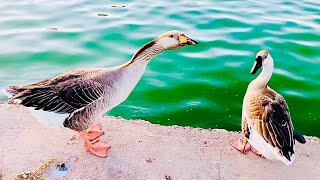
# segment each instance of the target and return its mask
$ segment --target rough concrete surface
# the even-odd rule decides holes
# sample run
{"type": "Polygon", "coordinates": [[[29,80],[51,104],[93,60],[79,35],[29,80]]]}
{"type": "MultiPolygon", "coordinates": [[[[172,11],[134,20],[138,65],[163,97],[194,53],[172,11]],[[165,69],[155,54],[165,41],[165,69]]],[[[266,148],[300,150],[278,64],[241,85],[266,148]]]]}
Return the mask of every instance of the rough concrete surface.
{"type": "Polygon", "coordinates": [[[278,161],[271,161],[257,156],[250,152],[246,155],[241,154],[229,145],[229,141],[240,137],[239,133],[219,129],[209,130],[195,128],[174,126],[167,127],[153,124],[140,120],[126,120],[114,117],[102,117],[99,121],[106,133],[99,139],[112,146],[108,153],[107,158],[99,158],[86,151],[78,134],[74,131],[64,128],[54,128],[36,119],[28,109],[15,105],[1,104],[0,109],[0,126],[1,130],[0,141],[0,179],[14,179],[17,172],[36,170],[41,164],[51,158],[55,159],[42,175],[47,179],[106,179],[110,180],[117,179],[155,179],[172,180],[179,179],[183,180],[192,179],[320,179],[320,139],[315,137],[307,137],[307,143],[303,145],[297,144],[296,148],[297,158],[292,166],[288,166],[278,161]],[[65,161],[70,170],[64,176],[55,174],[55,165],[65,161]]]}

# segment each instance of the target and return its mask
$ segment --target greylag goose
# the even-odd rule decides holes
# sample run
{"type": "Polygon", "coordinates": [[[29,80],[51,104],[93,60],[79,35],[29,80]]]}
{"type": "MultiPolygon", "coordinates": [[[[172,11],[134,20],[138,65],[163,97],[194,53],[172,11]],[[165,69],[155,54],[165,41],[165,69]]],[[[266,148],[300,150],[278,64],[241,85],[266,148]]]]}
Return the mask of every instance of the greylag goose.
{"type": "Polygon", "coordinates": [[[127,98],[139,81],[144,72],[149,61],[158,54],[166,50],[178,49],[185,46],[199,44],[195,41],[188,37],[182,32],[176,30],[172,30],[163,34],[140,48],[129,61],[119,66],[107,68],[85,68],[72,70],[51,79],[47,79],[33,84],[22,86],[11,86],[7,89],[2,91],[10,98],[9,102],[15,102],[27,107],[31,107],[36,114],[45,114],[46,118],[49,117],[63,122],[63,126],[74,130],[79,131],[87,149],[96,156],[103,157],[107,157],[107,150],[111,147],[96,139],[104,133],[99,124],[91,125],[95,119],[100,117],[106,112],[123,102],[127,98]]]}
{"type": "Polygon", "coordinates": [[[244,97],[242,111],[242,132],[244,136],[244,140],[234,141],[231,142],[232,146],[244,154],[251,149],[256,155],[261,155],[269,159],[276,159],[281,161],[287,165],[291,164],[295,159],[295,139],[301,143],[306,143],[304,137],[294,130],[289,111],[288,106],[284,98],[278,93],[269,87],[268,84],[272,75],[274,66],[274,62],[269,52],[265,50],[262,50],[257,53],[254,64],[251,70],[251,74],[255,74],[258,69],[262,67],[262,71],[257,78],[250,83],[244,97]]]}

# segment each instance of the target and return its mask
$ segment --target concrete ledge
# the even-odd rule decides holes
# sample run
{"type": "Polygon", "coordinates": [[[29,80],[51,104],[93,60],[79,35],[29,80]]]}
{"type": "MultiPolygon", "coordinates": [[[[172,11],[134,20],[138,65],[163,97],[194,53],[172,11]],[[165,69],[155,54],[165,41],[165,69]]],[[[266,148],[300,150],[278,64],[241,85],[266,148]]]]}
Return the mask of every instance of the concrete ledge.
{"type": "Polygon", "coordinates": [[[239,133],[219,129],[213,130],[174,126],[168,127],[153,124],[140,120],[130,121],[113,117],[104,117],[99,120],[106,133],[99,139],[112,146],[107,158],[97,158],[84,150],[83,143],[76,132],[66,129],[53,128],[34,118],[29,110],[23,107],[13,105],[1,104],[0,109],[0,126],[1,130],[0,141],[1,146],[0,153],[0,179],[14,179],[16,173],[24,171],[36,170],[40,164],[51,157],[55,159],[52,165],[42,175],[48,179],[157,179],[234,179],[315,179],[320,177],[320,139],[315,137],[308,137],[305,145],[298,144],[296,148],[297,158],[292,166],[287,166],[278,161],[272,161],[261,158],[251,153],[244,155],[233,149],[228,142],[239,137],[239,133]],[[63,177],[57,177],[52,172],[58,162],[64,162],[67,161],[70,171],[63,177]]]}

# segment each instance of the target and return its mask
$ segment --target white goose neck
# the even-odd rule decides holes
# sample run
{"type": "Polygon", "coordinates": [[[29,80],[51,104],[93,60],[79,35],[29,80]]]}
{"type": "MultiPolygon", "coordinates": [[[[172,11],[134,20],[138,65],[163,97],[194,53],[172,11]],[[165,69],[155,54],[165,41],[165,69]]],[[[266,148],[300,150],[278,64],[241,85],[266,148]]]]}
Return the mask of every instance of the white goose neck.
{"type": "Polygon", "coordinates": [[[262,65],[262,70],[258,77],[254,80],[253,80],[251,84],[252,88],[259,90],[262,89],[266,88],[271,78],[273,71],[274,67],[274,63],[273,59],[270,54],[269,54],[267,58],[264,61],[262,65]]]}
{"type": "Polygon", "coordinates": [[[139,80],[143,74],[149,61],[154,57],[159,54],[165,50],[162,46],[154,41],[151,41],[140,48],[133,56],[129,61],[117,67],[118,68],[123,72],[126,74],[130,74],[133,76],[134,76],[139,80]]]}
{"type": "Polygon", "coordinates": [[[141,63],[148,63],[151,59],[165,50],[163,47],[154,41],[151,41],[140,48],[134,55],[129,62],[130,63],[136,63],[134,62],[141,63]]]}

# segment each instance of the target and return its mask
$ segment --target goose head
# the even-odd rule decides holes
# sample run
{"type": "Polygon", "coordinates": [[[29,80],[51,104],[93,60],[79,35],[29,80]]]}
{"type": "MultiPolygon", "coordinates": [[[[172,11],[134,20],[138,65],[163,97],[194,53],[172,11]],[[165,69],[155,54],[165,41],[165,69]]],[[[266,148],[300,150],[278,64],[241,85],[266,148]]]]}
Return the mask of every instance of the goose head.
{"type": "Polygon", "coordinates": [[[159,36],[154,42],[160,45],[166,50],[178,49],[185,46],[198,44],[198,42],[186,36],[183,32],[176,30],[171,30],[173,31],[169,31],[159,36]]]}
{"type": "Polygon", "coordinates": [[[268,66],[267,65],[272,63],[273,65],[273,60],[271,56],[267,50],[263,50],[259,51],[256,55],[256,57],[253,65],[251,70],[251,74],[255,74],[257,71],[259,69],[264,66],[268,66]]]}

